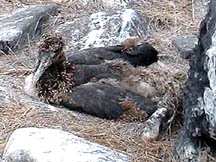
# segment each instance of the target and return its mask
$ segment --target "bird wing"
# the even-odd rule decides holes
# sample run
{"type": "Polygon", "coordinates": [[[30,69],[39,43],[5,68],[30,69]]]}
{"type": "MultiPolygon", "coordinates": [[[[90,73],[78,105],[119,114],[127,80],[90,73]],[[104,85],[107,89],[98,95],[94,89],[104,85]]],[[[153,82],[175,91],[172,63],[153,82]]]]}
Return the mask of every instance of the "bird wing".
{"type": "Polygon", "coordinates": [[[69,61],[73,64],[77,64],[94,65],[103,63],[106,60],[123,59],[124,61],[128,61],[131,65],[138,66],[147,66],[157,61],[158,59],[158,53],[156,49],[149,44],[147,43],[142,43],[134,48],[133,50],[128,52],[124,52],[123,48],[124,47],[116,45],[118,46],[103,47],[91,48],[75,52],[69,51],[67,53],[67,57],[69,61]]]}
{"type": "Polygon", "coordinates": [[[102,82],[88,82],[90,83],[83,84],[73,89],[68,95],[67,100],[63,101],[62,105],[72,110],[76,110],[88,113],[89,114],[94,115],[101,118],[111,119],[115,119],[121,117],[119,116],[123,115],[124,110],[124,106],[121,102],[127,99],[134,101],[135,104],[143,110],[149,115],[151,115],[157,108],[157,104],[153,102],[150,98],[147,98],[126,90],[120,87],[113,86],[102,82]]]}

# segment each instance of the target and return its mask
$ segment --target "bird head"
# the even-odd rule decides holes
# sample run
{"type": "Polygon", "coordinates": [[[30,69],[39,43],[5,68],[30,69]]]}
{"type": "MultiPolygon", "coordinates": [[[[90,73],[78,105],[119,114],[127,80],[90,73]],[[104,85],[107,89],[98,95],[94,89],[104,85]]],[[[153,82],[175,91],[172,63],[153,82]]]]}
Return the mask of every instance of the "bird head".
{"type": "Polygon", "coordinates": [[[58,64],[62,63],[65,59],[65,51],[66,47],[62,37],[55,36],[51,36],[44,40],[39,47],[39,51],[38,58],[36,65],[36,67],[34,72],[34,76],[33,80],[35,84],[36,83],[47,69],[52,65],[54,64],[58,64]]]}

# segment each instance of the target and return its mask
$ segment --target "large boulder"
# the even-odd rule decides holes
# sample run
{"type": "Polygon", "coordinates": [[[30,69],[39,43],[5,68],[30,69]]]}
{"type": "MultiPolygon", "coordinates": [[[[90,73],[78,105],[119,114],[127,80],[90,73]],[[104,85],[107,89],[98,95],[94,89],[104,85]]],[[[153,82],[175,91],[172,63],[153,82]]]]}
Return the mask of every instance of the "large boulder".
{"type": "Polygon", "coordinates": [[[184,100],[184,126],[179,134],[176,144],[175,151],[175,156],[182,161],[188,161],[192,162],[203,161],[207,161],[209,159],[201,160],[202,156],[202,152],[207,148],[207,152],[215,150],[216,136],[216,75],[215,71],[216,67],[216,6],[216,0],[210,0],[210,9],[205,19],[202,23],[200,29],[198,46],[195,49],[190,59],[190,64],[189,77],[186,84],[184,100]]]}
{"type": "Polygon", "coordinates": [[[57,6],[53,5],[46,5],[44,6],[36,6],[23,9],[14,13],[10,15],[8,15],[0,19],[0,53],[1,51],[4,53],[8,54],[11,50],[13,51],[21,47],[24,43],[37,36],[41,32],[42,26],[49,18],[49,17],[57,14],[57,6]]]}
{"type": "Polygon", "coordinates": [[[82,49],[92,47],[101,47],[115,45],[119,44],[127,38],[130,37],[140,37],[140,39],[144,39],[148,36],[149,30],[148,31],[149,25],[149,21],[147,17],[140,16],[135,10],[131,9],[124,9],[113,12],[100,12],[92,14],[90,17],[85,16],[77,19],[72,22],[67,22],[64,24],[59,26],[56,31],[60,35],[61,35],[66,39],[70,49],[82,49]]]}
{"type": "Polygon", "coordinates": [[[21,128],[14,131],[9,140],[4,151],[3,156],[3,162],[51,162],[49,161],[56,162],[67,162],[71,161],[76,162],[99,162],[97,161],[104,162],[108,161],[111,162],[125,162],[130,161],[129,157],[124,154],[110,149],[106,147],[86,140],[82,138],[76,136],[70,133],[55,129],[41,128],[21,128]]]}

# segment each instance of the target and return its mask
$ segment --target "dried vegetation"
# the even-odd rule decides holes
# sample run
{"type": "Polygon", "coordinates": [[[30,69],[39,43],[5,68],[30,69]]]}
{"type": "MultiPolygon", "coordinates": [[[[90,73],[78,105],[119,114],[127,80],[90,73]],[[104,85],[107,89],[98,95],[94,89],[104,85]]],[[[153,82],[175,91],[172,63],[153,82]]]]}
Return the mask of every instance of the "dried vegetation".
{"type": "MultiPolygon", "coordinates": [[[[97,142],[119,151],[124,152],[132,157],[133,161],[146,161],[150,162],[161,161],[167,161],[172,158],[172,149],[176,133],[176,124],[166,134],[157,141],[153,141],[149,142],[139,138],[131,136],[122,130],[128,126],[124,121],[109,121],[82,114],[69,111],[61,108],[57,111],[52,111],[48,109],[39,109],[33,108],[26,104],[20,102],[15,95],[14,102],[9,105],[0,107],[0,150],[3,150],[6,142],[12,132],[17,128],[30,126],[41,127],[57,128],[74,133],[91,141],[97,142]]],[[[171,108],[177,112],[181,110],[183,95],[183,86],[187,78],[188,62],[181,59],[175,50],[172,44],[172,40],[173,36],[189,34],[196,34],[198,29],[199,22],[193,20],[191,0],[162,0],[164,1],[154,0],[149,1],[141,0],[137,0],[131,5],[142,13],[146,13],[149,16],[152,28],[155,32],[149,37],[148,41],[155,46],[160,53],[160,58],[159,63],[153,64],[147,69],[140,69],[143,75],[141,79],[156,88],[157,92],[156,96],[162,98],[160,106],[171,108]]],[[[78,0],[65,1],[51,0],[47,1],[39,0],[0,0],[0,16],[11,13],[15,10],[34,4],[46,4],[55,3],[59,6],[60,12],[58,16],[53,19],[56,19],[45,26],[51,28],[68,20],[72,20],[78,17],[90,14],[97,11],[106,10],[111,9],[107,6],[102,6],[100,0],[95,1],[89,0],[92,5],[85,5],[78,0]]],[[[25,49],[9,56],[1,56],[0,67],[0,75],[9,75],[17,78],[23,81],[18,86],[18,90],[22,91],[23,82],[27,74],[31,72],[34,66],[35,54],[37,50],[35,46],[36,42],[29,41],[25,49]]]]}

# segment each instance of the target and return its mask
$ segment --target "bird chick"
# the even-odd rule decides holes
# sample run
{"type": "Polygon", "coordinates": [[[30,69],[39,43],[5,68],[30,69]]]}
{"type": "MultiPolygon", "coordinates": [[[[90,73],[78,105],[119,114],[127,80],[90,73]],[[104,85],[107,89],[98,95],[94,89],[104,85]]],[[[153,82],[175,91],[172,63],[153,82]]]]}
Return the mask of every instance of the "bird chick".
{"type": "Polygon", "coordinates": [[[123,46],[123,52],[127,52],[133,50],[133,48],[137,46],[139,42],[140,41],[138,37],[131,37],[124,40],[124,41],[119,44],[123,46]]]}

